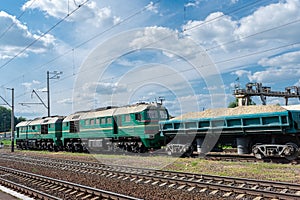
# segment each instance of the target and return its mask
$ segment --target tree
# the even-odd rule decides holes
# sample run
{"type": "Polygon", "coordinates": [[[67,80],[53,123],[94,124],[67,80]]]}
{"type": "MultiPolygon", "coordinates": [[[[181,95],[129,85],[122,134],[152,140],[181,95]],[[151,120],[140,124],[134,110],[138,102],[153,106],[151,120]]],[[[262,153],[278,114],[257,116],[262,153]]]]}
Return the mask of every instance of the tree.
{"type": "MultiPolygon", "coordinates": [[[[6,108],[2,106],[0,106],[0,132],[5,132],[11,130],[11,110],[6,108]]],[[[14,120],[15,124],[15,125],[22,121],[25,121],[26,119],[22,117],[16,118],[16,116],[14,120]]]]}
{"type": "MultiPolygon", "coordinates": [[[[233,108],[238,106],[238,100],[236,97],[235,101],[230,102],[228,106],[228,108],[233,108]]],[[[249,101],[248,105],[256,105],[256,103],[250,98],[249,97],[249,101]]]]}
{"type": "Polygon", "coordinates": [[[8,109],[4,107],[0,106],[0,132],[4,132],[10,130],[11,124],[11,110],[8,109]]]}
{"type": "Polygon", "coordinates": [[[238,106],[238,100],[236,97],[235,101],[229,103],[228,108],[233,108],[238,106]]]}

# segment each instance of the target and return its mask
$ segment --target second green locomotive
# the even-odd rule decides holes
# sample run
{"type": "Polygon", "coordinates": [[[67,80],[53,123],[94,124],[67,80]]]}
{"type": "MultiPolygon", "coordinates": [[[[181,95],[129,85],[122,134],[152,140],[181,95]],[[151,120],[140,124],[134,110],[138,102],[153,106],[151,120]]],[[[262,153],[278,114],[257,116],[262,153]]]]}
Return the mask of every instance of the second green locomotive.
{"type": "Polygon", "coordinates": [[[109,107],[86,111],[77,112],[66,117],[61,117],[57,116],[37,119],[19,123],[16,128],[16,139],[17,147],[23,149],[38,149],[59,150],[65,150],[74,152],[93,151],[117,151],[122,150],[130,152],[145,152],[152,149],[157,149],[161,147],[164,140],[159,131],[158,121],[169,119],[169,113],[165,107],[158,103],[139,103],[134,105],[119,107],[109,107]]]}

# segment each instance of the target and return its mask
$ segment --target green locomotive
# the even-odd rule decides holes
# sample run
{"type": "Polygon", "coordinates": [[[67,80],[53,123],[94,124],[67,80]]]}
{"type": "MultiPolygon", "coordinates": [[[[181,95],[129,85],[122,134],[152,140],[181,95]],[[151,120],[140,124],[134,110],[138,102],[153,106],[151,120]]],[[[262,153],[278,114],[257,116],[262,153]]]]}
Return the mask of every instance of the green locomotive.
{"type": "Polygon", "coordinates": [[[62,122],[65,117],[59,116],[55,116],[51,117],[37,118],[36,119],[25,121],[20,122],[16,127],[16,142],[17,148],[22,149],[30,149],[47,150],[51,151],[54,150],[58,150],[62,145],[61,136],[62,138],[62,122]]]}
{"type": "Polygon", "coordinates": [[[37,149],[60,150],[65,150],[74,152],[93,151],[116,151],[141,152],[145,152],[152,149],[157,149],[161,147],[165,139],[160,135],[158,123],[161,120],[165,120],[169,119],[169,113],[165,107],[158,103],[139,103],[137,104],[120,107],[109,107],[86,111],[77,112],[65,117],[51,117],[22,122],[17,125],[17,136],[16,134],[17,147],[24,149],[37,149]],[[47,123],[47,131],[44,131],[47,123]]]}

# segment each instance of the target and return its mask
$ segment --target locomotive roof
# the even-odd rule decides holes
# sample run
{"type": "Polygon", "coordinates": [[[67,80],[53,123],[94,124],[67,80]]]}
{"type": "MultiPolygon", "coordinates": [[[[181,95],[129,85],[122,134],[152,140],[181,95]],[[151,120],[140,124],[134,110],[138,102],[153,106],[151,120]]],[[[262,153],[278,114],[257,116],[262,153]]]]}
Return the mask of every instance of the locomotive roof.
{"type": "Polygon", "coordinates": [[[63,119],[65,117],[61,116],[52,116],[52,117],[36,118],[32,120],[23,121],[19,123],[18,123],[16,127],[19,127],[31,125],[48,124],[56,123],[59,119],[63,119]]]}
{"type": "Polygon", "coordinates": [[[114,115],[118,115],[131,113],[135,113],[140,112],[144,110],[153,108],[157,108],[157,105],[153,104],[137,104],[137,105],[121,107],[117,108],[116,109],[114,113],[114,115]]]}
{"type": "Polygon", "coordinates": [[[68,116],[64,119],[64,122],[71,121],[73,121],[83,119],[87,119],[101,117],[126,114],[133,113],[135,113],[140,112],[146,109],[156,108],[162,106],[159,104],[154,104],[140,103],[138,104],[120,107],[110,107],[106,109],[94,110],[81,112],[77,112],[68,116]]]}
{"type": "Polygon", "coordinates": [[[25,120],[27,121],[22,121],[17,124],[16,127],[20,127],[29,125],[31,121],[32,120],[25,120]]]}

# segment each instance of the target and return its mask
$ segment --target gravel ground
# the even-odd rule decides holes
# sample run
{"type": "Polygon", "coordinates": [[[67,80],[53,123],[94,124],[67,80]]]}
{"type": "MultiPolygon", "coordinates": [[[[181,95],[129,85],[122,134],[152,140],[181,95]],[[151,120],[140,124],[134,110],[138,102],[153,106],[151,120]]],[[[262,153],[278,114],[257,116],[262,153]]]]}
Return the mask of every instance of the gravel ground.
{"type": "Polygon", "coordinates": [[[70,172],[66,170],[47,168],[28,164],[24,164],[16,162],[0,161],[1,166],[13,167],[13,168],[33,173],[51,177],[62,180],[64,180],[89,186],[101,189],[136,197],[144,199],[152,199],[163,200],[168,199],[172,200],[183,199],[223,199],[220,197],[215,196],[213,197],[209,197],[202,193],[188,192],[182,190],[170,189],[170,188],[154,186],[146,184],[137,184],[132,182],[121,180],[112,179],[101,176],[86,174],[70,172]]]}
{"type": "MultiPolygon", "coordinates": [[[[17,149],[14,154],[54,158],[84,161],[99,162],[109,164],[113,164],[126,165],[140,167],[189,172],[196,173],[228,176],[235,177],[250,178],[264,180],[282,181],[287,182],[300,183],[300,165],[283,164],[261,163],[232,162],[222,161],[214,161],[196,158],[177,158],[158,156],[143,157],[135,156],[111,155],[106,155],[76,154],[60,152],[59,153],[19,151],[17,149]]],[[[208,197],[203,194],[197,193],[197,194],[184,191],[143,184],[137,184],[127,181],[111,179],[99,176],[72,173],[59,169],[54,170],[50,168],[43,168],[36,166],[14,163],[0,161],[0,165],[14,167],[14,168],[44,175],[59,179],[70,181],[102,189],[142,198],[147,199],[222,199],[220,196],[208,197]]],[[[8,152],[10,151],[1,149],[0,152],[8,152]]]]}

